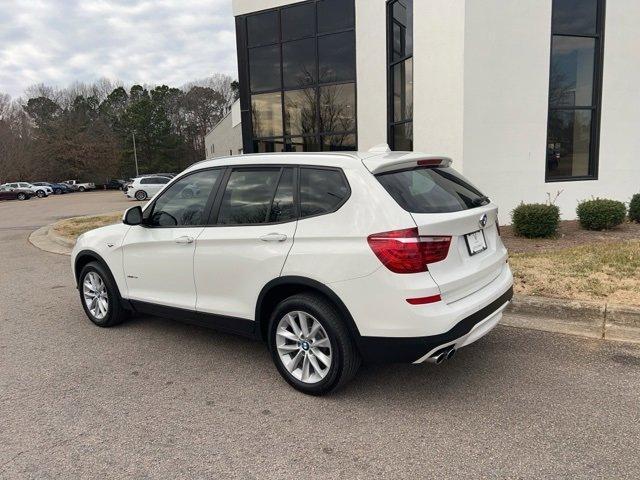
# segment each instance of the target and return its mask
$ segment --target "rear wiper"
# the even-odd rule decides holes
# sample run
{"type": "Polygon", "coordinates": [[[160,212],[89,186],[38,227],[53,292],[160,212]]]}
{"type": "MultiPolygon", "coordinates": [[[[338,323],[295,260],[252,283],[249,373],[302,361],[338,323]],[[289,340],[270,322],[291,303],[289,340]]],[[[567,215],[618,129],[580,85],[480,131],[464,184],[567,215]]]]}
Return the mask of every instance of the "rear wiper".
{"type": "Polygon", "coordinates": [[[490,201],[489,197],[485,196],[481,196],[473,199],[472,202],[474,205],[481,206],[486,204],[490,202],[490,201]]]}

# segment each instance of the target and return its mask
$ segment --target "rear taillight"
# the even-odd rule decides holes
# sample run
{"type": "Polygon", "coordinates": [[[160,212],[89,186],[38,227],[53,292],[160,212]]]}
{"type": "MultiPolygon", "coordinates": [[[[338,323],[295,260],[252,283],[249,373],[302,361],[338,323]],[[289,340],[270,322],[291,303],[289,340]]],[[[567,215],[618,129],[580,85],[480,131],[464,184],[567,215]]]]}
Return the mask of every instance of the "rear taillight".
{"type": "Polygon", "coordinates": [[[451,240],[451,236],[420,236],[417,228],[406,229],[379,233],[370,235],[367,239],[369,245],[381,262],[392,272],[404,274],[426,272],[429,264],[444,260],[447,256],[451,240]]]}
{"type": "Polygon", "coordinates": [[[496,227],[498,235],[501,236],[500,227],[498,220],[496,220],[496,227]]]}

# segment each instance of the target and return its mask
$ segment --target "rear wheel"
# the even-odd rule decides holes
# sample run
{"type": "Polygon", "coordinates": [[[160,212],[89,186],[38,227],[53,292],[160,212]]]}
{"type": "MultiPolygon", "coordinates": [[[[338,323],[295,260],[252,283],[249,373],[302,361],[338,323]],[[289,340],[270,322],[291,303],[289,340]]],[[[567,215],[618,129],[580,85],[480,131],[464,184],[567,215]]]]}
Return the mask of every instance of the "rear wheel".
{"type": "Polygon", "coordinates": [[[36,195],[40,198],[42,198],[46,196],[46,192],[44,190],[40,190],[40,189],[36,191],[36,195]]]}
{"type": "Polygon", "coordinates": [[[57,195],[62,194],[62,190],[58,188],[57,187],[54,191],[54,194],[57,195]]]}
{"type": "Polygon", "coordinates": [[[301,392],[314,395],[322,395],[336,390],[349,381],[355,374],[360,364],[360,358],[352,339],[345,325],[335,307],[321,296],[312,293],[295,295],[286,299],[279,304],[272,315],[269,328],[269,346],[273,360],[279,372],[288,383],[301,392]]]}
{"type": "Polygon", "coordinates": [[[117,287],[110,273],[99,262],[89,262],[82,270],[79,277],[79,288],[80,296],[83,308],[88,318],[95,324],[101,327],[110,327],[118,324],[124,321],[129,315],[127,310],[123,308],[117,287]]]}
{"type": "Polygon", "coordinates": [[[85,187],[84,186],[80,186],[79,189],[80,192],[84,192],[85,191],[85,187]]]}
{"type": "Polygon", "coordinates": [[[18,193],[17,198],[19,200],[25,200],[27,199],[27,195],[24,193],[18,193]]]}
{"type": "Polygon", "coordinates": [[[138,190],[135,194],[135,198],[140,201],[142,201],[146,199],[147,198],[147,194],[146,192],[142,190],[138,190]]]}

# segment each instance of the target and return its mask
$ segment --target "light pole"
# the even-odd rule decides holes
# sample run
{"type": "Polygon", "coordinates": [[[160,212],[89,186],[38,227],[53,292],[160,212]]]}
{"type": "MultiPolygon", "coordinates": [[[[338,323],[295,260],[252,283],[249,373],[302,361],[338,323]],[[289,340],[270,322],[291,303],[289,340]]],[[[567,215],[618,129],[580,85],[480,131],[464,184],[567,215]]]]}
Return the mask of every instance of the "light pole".
{"type": "Polygon", "coordinates": [[[135,137],[135,133],[132,133],[133,141],[134,155],[135,167],[136,173],[136,177],[139,176],[138,165],[137,155],[136,148],[135,137]]]}

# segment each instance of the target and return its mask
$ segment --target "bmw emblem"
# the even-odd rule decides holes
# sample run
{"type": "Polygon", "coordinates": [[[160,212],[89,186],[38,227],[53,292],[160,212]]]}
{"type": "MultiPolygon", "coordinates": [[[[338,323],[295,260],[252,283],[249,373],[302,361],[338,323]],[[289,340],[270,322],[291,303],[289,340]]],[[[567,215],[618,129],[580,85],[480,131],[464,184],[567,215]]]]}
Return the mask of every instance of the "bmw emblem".
{"type": "Polygon", "coordinates": [[[301,347],[304,351],[308,351],[310,347],[309,343],[307,341],[303,341],[302,343],[301,341],[301,347]]]}
{"type": "Polygon", "coordinates": [[[479,224],[481,228],[483,228],[487,225],[488,219],[487,215],[485,214],[484,214],[480,217],[479,222],[479,224]]]}

